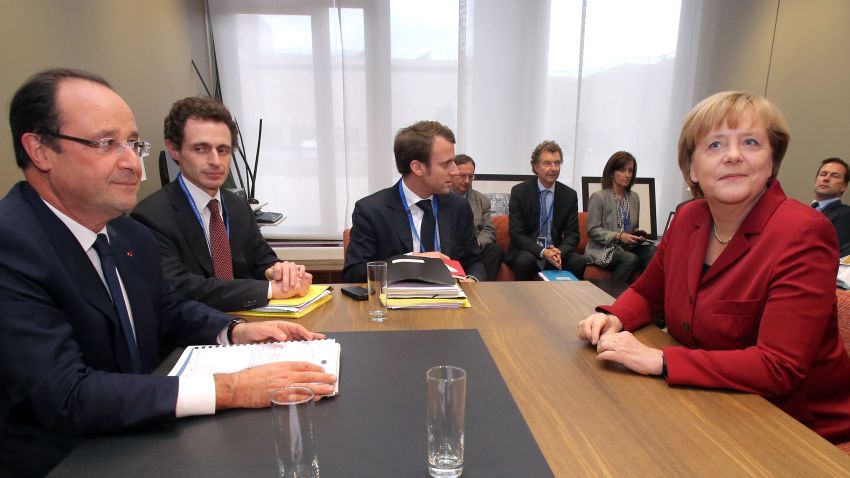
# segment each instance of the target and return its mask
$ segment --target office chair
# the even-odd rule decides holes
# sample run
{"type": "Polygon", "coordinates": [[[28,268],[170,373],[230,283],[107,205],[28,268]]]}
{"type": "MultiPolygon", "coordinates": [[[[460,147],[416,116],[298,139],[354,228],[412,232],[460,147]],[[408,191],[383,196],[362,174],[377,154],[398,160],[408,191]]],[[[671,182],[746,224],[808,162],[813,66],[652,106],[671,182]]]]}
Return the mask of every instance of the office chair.
{"type": "Polygon", "coordinates": [[[166,153],[163,149],[159,155],[158,164],[159,174],[161,182],[161,186],[165,186],[170,182],[169,178],[169,174],[166,153]]]}
{"type": "MultiPolygon", "coordinates": [[[[838,289],[836,291],[837,301],[838,323],[839,333],[844,342],[845,352],[850,356],[850,291],[846,291],[838,289]]],[[[847,454],[850,454],[850,441],[836,445],[839,449],[847,454]]]]}

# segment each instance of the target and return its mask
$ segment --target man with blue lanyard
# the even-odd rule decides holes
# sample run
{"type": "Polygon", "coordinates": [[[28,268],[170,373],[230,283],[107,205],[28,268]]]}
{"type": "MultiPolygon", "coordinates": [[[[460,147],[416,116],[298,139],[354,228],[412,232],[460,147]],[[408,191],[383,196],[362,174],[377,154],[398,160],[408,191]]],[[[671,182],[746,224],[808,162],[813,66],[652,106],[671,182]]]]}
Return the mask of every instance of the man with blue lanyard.
{"type": "Polygon", "coordinates": [[[823,213],[832,222],[835,227],[839,243],[839,257],[850,255],[850,206],[843,204],[840,198],[847,188],[850,177],[848,173],[848,164],[840,158],[834,157],[822,161],[816,177],[816,182],[814,191],[816,200],[812,203],[812,207],[823,213]]]}
{"type": "Polygon", "coordinates": [[[302,265],[280,261],[263,237],[247,202],[228,190],[221,188],[229,173],[233,149],[236,145],[236,126],[229,111],[216,99],[198,96],[176,101],[165,121],[165,141],[168,152],[181,169],[177,179],[139,203],[130,216],[149,228],[159,244],[162,256],[163,275],[182,295],[226,312],[265,306],[269,299],[305,295],[313,279],[302,265]]]}
{"type": "Polygon", "coordinates": [[[504,261],[512,268],[517,280],[533,280],[539,271],[546,269],[568,270],[581,280],[586,264],[584,257],[575,251],[580,238],[578,226],[577,195],[573,189],[557,181],[564,156],[560,147],[555,141],[544,141],[535,148],[531,157],[532,170],[537,177],[512,187],[509,205],[509,231],[511,243],[504,261]]]}
{"type": "Polygon", "coordinates": [[[394,151],[397,168],[402,177],[394,186],[379,191],[358,201],[353,211],[350,238],[345,257],[344,278],[345,282],[366,282],[366,263],[406,253],[459,260],[467,274],[479,280],[485,279],[485,272],[479,256],[480,251],[476,242],[474,220],[470,206],[466,200],[451,193],[452,175],[459,173],[454,161],[454,134],[450,129],[436,121],[421,121],[398,131],[395,138],[394,151]]]}

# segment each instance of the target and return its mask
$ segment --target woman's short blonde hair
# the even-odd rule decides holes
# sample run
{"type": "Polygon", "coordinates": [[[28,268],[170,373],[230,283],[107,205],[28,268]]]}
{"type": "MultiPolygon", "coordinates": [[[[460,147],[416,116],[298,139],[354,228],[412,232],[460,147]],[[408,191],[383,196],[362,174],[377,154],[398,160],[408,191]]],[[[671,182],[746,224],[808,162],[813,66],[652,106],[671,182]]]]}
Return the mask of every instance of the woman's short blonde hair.
{"type": "Polygon", "coordinates": [[[776,177],[790,141],[790,134],[788,126],[779,109],[764,97],[743,92],[729,91],[714,94],[698,103],[688,114],[683,125],[678,142],[678,164],[685,180],[695,198],[703,198],[703,193],[699,185],[693,182],[690,177],[691,164],[697,143],[712,130],[726,124],[735,129],[743,115],[748,112],[754,115],[756,119],[761,120],[766,127],[773,156],[772,160],[773,166],[770,181],[776,177]]]}

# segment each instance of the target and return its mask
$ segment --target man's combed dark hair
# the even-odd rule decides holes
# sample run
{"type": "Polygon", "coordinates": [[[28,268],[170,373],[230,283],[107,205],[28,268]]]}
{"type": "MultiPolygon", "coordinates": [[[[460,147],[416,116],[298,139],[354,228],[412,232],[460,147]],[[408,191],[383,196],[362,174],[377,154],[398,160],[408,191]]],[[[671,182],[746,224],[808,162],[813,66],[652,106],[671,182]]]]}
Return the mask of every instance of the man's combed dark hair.
{"type": "Polygon", "coordinates": [[[184,130],[186,122],[190,119],[202,120],[225,123],[229,128],[231,135],[231,147],[235,150],[237,146],[237,128],[230,112],[221,102],[214,98],[206,96],[196,96],[182,99],[175,102],[164,121],[164,138],[172,143],[178,149],[182,148],[184,137],[184,130]]]}
{"type": "Polygon", "coordinates": [[[613,187],[613,178],[614,172],[623,169],[630,161],[633,166],[633,170],[630,182],[626,188],[629,192],[635,181],[637,174],[637,161],[631,153],[624,151],[618,151],[611,156],[607,162],[602,173],[601,183],[602,189],[609,189],[613,187]]]}
{"type": "Polygon", "coordinates": [[[405,175],[411,172],[410,163],[415,160],[421,162],[430,168],[429,160],[434,138],[439,135],[454,145],[456,141],[452,130],[436,121],[421,121],[399,130],[395,136],[394,147],[394,152],[397,168],[400,174],[405,175]]]}
{"type": "Polygon", "coordinates": [[[22,137],[25,133],[33,133],[41,135],[42,143],[61,153],[60,145],[53,136],[47,133],[60,134],[60,114],[56,102],[56,93],[61,82],[66,80],[77,79],[99,84],[111,89],[113,88],[106,80],[97,75],[79,70],[64,68],[54,68],[37,73],[29,78],[16,92],[10,104],[9,122],[11,129],[16,162],[22,170],[32,164],[31,160],[23,146],[22,137]]]}
{"type": "Polygon", "coordinates": [[[850,167],[847,162],[837,157],[832,157],[826,159],[822,161],[818,169],[818,175],[825,164],[834,163],[841,164],[844,168],[845,172],[843,176],[844,184],[847,185],[850,180],[850,167]]]}

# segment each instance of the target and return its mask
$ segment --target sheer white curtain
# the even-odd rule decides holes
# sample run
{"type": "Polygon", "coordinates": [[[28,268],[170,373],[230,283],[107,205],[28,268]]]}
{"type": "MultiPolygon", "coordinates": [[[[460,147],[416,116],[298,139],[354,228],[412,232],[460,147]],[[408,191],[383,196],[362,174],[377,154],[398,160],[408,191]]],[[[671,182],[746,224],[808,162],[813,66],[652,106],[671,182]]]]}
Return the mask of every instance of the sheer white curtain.
{"type": "Polygon", "coordinates": [[[284,212],[289,219],[268,232],[283,237],[337,238],[349,223],[354,201],[397,180],[391,143],[397,129],[422,119],[435,119],[455,130],[458,150],[475,157],[479,173],[528,175],[530,150],[544,138],[559,141],[567,159],[560,181],[579,190],[582,176],[598,176],[610,153],[624,148],[637,156],[641,176],[655,177],[661,218],[681,199],[682,180],[675,168],[675,143],[681,116],[694,101],[687,85],[692,84],[695,35],[690,23],[699,10],[699,1],[561,0],[260,0],[209,0],[224,100],[241,124],[249,159],[255,154],[258,120],[264,119],[256,196],[271,210],[284,212]],[[680,18],[690,29],[683,32],[680,18]]]}

